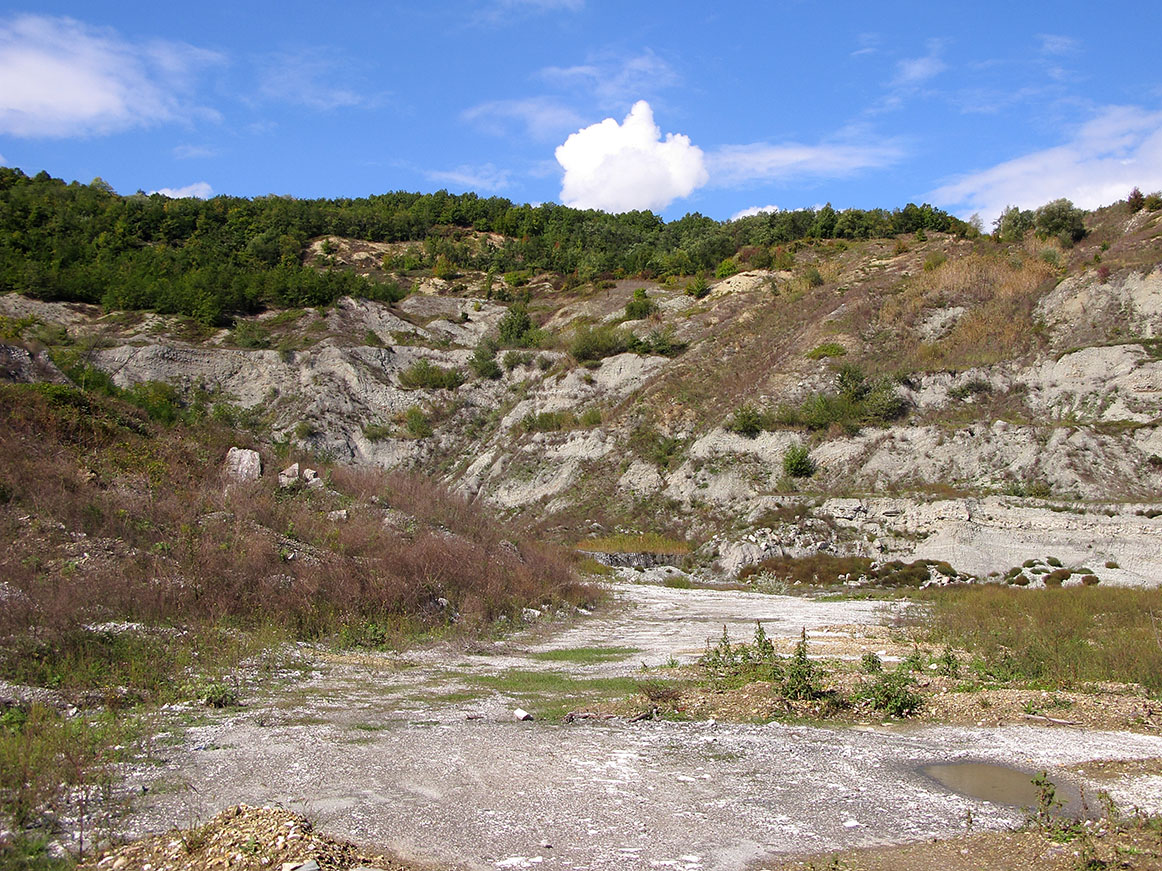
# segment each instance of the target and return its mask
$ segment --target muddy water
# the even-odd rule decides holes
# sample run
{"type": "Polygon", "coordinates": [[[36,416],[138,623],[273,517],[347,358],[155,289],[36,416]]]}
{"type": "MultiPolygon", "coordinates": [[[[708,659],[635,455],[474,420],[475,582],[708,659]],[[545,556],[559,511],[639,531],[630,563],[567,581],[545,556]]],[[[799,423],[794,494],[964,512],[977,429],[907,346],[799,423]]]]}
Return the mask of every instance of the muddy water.
{"type": "MultiPolygon", "coordinates": [[[[1037,775],[1004,765],[976,762],[956,762],[947,764],[933,764],[922,767],[920,771],[955,793],[985,801],[1036,810],[1038,806],[1039,790],[1032,781],[1037,775]]],[[[1060,812],[1072,816],[1081,815],[1085,810],[1081,797],[1074,788],[1055,782],[1055,800],[1063,803],[1060,812]]]]}

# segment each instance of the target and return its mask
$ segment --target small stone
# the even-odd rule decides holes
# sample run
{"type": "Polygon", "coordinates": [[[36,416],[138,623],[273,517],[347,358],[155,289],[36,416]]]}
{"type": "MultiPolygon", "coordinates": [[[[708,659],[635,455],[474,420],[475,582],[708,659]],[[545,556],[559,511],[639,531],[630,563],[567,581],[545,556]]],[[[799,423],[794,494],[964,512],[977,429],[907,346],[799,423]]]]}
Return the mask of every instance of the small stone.
{"type": "Polygon", "coordinates": [[[310,482],[317,479],[319,477],[316,470],[308,468],[304,468],[302,472],[302,476],[305,481],[310,482]]]}
{"type": "Polygon", "coordinates": [[[529,721],[534,719],[532,714],[520,708],[516,708],[513,712],[514,719],[518,721],[529,721]]]}
{"type": "Polygon", "coordinates": [[[314,479],[310,479],[307,483],[307,488],[314,490],[319,490],[325,488],[325,483],[323,479],[316,476],[314,479]]]}
{"type": "Polygon", "coordinates": [[[349,514],[347,509],[340,509],[329,512],[327,515],[328,520],[335,522],[346,522],[349,518],[349,514]]]}
{"type": "Polygon", "coordinates": [[[843,824],[845,828],[854,828],[862,826],[859,822],[853,819],[847,819],[843,824]]]}
{"type": "Polygon", "coordinates": [[[280,487],[290,487],[297,483],[299,479],[299,464],[295,463],[280,472],[278,478],[280,487]]]}

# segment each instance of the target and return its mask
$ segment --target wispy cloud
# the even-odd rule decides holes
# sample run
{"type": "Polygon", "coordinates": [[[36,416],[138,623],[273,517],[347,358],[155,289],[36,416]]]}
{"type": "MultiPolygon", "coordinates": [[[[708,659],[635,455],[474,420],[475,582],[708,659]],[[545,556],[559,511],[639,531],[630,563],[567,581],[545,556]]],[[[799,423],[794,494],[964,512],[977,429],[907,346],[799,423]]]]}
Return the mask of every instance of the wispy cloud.
{"type": "Polygon", "coordinates": [[[1037,38],[1040,43],[1040,53],[1048,55],[1067,55],[1076,53],[1080,46],[1078,40],[1067,36],[1051,34],[1039,34],[1037,38]]]}
{"type": "Polygon", "coordinates": [[[594,96],[602,107],[620,107],[632,100],[646,99],[680,83],[681,78],[669,63],[649,48],[637,55],[627,58],[619,56],[597,56],[583,64],[566,67],[546,67],[538,75],[549,84],[559,87],[578,90],[594,96]]]}
{"type": "Polygon", "coordinates": [[[216,111],[196,105],[193,93],[198,75],[204,69],[224,62],[222,55],[183,43],[160,41],[132,43],[110,28],[95,28],[73,19],[24,14],[0,23],[0,133],[23,137],[64,137],[107,134],[121,130],[164,122],[184,122],[196,117],[218,118],[216,111]]]}
{"type": "Polygon", "coordinates": [[[203,181],[199,181],[183,187],[175,188],[161,188],[151,192],[175,199],[190,198],[206,199],[213,196],[213,190],[210,184],[203,181]]]}
{"type": "Polygon", "coordinates": [[[177,146],[172,150],[173,156],[177,159],[200,159],[216,157],[220,152],[215,148],[208,146],[191,145],[187,144],[177,146]]]}
{"type": "Polygon", "coordinates": [[[539,141],[559,140],[560,136],[581,126],[582,118],[575,110],[548,96],[523,99],[489,101],[467,109],[460,115],[463,119],[494,135],[507,135],[514,123],[522,127],[525,134],[539,141]]]}
{"type": "Polygon", "coordinates": [[[382,105],[388,97],[387,93],[359,83],[360,74],[342,59],[342,54],[331,49],[313,48],[300,51],[274,53],[261,60],[258,92],[260,97],[270,100],[301,105],[319,111],[358,108],[372,108],[382,105]]]}
{"type": "Polygon", "coordinates": [[[842,178],[863,170],[885,167],[898,162],[906,155],[900,144],[892,142],[855,144],[838,142],[809,145],[800,143],[761,143],[722,146],[708,156],[708,165],[713,183],[720,186],[733,186],[753,182],[778,182],[808,177],[842,178]]]}
{"type": "Polygon", "coordinates": [[[928,53],[921,57],[901,60],[897,63],[895,76],[892,81],[893,86],[906,87],[917,86],[933,78],[948,68],[942,57],[943,43],[939,40],[930,40],[928,44],[928,53]]]}
{"type": "Polygon", "coordinates": [[[426,177],[435,182],[471,191],[500,191],[509,186],[511,174],[509,170],[499,168],[490,163],[478,166],[462,165],[451,170],[433,171],[425,171],[426,177]]]}
{"type": "Polygon", "coordinates": [[[469,18],[470,23],[478,25],[503,25],[527,16],[557,13],[575,13],[581,11],[586,5],[585,0],[487,0],[469,18]]]}
{"type": "Polygon", "coordinates": [[[931,192],[928,197],[934,202],[967,214],[978,213],[987,221],[993,221],[1007,205],[1032,208],[1064,196],[1083,208],[1092,208],[1122,199],[1135,184],[1146,190],[1162,189],[1162,111],[1150,111],[1130,106],[1109,106],[1099,112],[1067,141],[1058,146],[1030,153],[965,176],[931,192]]]}

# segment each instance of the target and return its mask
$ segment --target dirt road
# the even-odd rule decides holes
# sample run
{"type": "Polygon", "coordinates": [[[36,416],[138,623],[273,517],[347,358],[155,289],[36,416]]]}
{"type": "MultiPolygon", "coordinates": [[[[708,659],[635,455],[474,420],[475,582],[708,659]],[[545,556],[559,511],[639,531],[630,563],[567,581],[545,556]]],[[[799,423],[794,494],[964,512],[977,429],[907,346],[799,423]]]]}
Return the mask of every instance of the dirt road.
{"type": "MultiPolygon", "coordinates": [[[[624,869],[743,869],[767,856],[946,836],[963,831],[970,814],[975,827],[1001,827],[1021,820],[1021,809],[955,795],[918,770],[926,764],[963,760],[994,762],[1065,777],[1062,767],[1092,760],[1162,757],[1162,737],[1053,727],[889,727],[833,729],[796,725],[732,725],[709,722],[515,721],[512,714],[542,674],[547,695],[563,684],[572,691],[589,679],[616,681],[647,667],[694,657],[726,626],[733,637],[748,639],[758,618],[772,634],[826,633],[825,627],[867,625],[893,617],[880,603],[814,602],[796,598],[627,584],[616,587],[624,606],[579,619],[560,631],[537,630],[479,655],[441,651],[403,657],[368,655],[335,657],[309,651],[311,673],[281,681],[248,699],[246,707],[173,732],[165,763],[132,772],[133,789],[147,789],[128,825],[135,832],[190,825],[233,803],[276,804],[305,812],[324,831],[406,856],[463,868],[624,869]],[[572,663],[557,656],[585,648],[619,648],[604,661],[572,663]]],[[[1162,812],[1162,776],[1139,776],[1100,784],[1122,804],[1162,812]]],[[[1098,786],[1076,782],[1094,796],[1098,786]]]]}

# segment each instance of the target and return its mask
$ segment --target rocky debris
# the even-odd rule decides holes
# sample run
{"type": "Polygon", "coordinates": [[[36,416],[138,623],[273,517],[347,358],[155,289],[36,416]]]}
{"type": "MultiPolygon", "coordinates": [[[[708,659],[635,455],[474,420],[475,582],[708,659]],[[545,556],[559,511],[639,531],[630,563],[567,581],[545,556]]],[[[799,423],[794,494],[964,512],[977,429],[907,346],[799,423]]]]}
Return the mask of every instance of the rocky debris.
{"type": "Polygon", "coordinates": [[[303,468],[302,479],[309,489],[321,489],[325,486],[325,482],[318,474],[316,470],[308,468],[303,468]]]}
{"type": "Polygon", "coordinates": [[[52,361],[46,352],[42,351],[34,354],[23,347],[0,343],[0,381],[7,381],[19,383],[35,383],[44,382],[62,384],[69,383],[68,379],[52,361]]]}
{"type": "Polygon", "coordinates": [[[322,489],[326,486],[324,479],[319,476],[316,470],[308,468],[300,469],[300,465],[296,462],[279,473],[278,479],[280,488],[288,488],[298,486],[305,486],[310,489],[322,489]]]}
{"type": "Polygon", "coordinates": [[[257,451],[232,446],[227,453],[224,466],[224,472],[229,479],[238,482],[246,482],[258,480],[262,474],[262,462],[261,457],[257,451]]]}
{"type": "Polygon", "coordinates": [[[279,472],[278,480],[279,486],[283,488],[287,488],[293,486],[299,482],[300,478],[300,470],[299,465],[297,462],[279,472]]]}
{"type": "Polygon", "coordinates": [[[349,518],[349,513],[347,509],[339,509],[328,512],[327,519],[332,522],[346,522],[349,518]]]}
{"type": "Polygon", "coordinates": [[[195,871],[224,868],[242,871],[338,871],[342,869],[369,871],[409,871],[409,867],[389,857],[363,853],[351,844],[316,832],[304,817],[284,809],[238,805],[224,811],[204,825],[151,836],[110,850],[103,855],[80,866],[81,871],[195,871]]]}
{"type": "Polygon", "coordinates": [[[578,549],[581,555],[591,558],[600,564],[614,568],[638,568],[645,569],[663,566],[676,566],[682,559],[681,555],[673,555],[645,552],[607,552],[578,549]]]}

